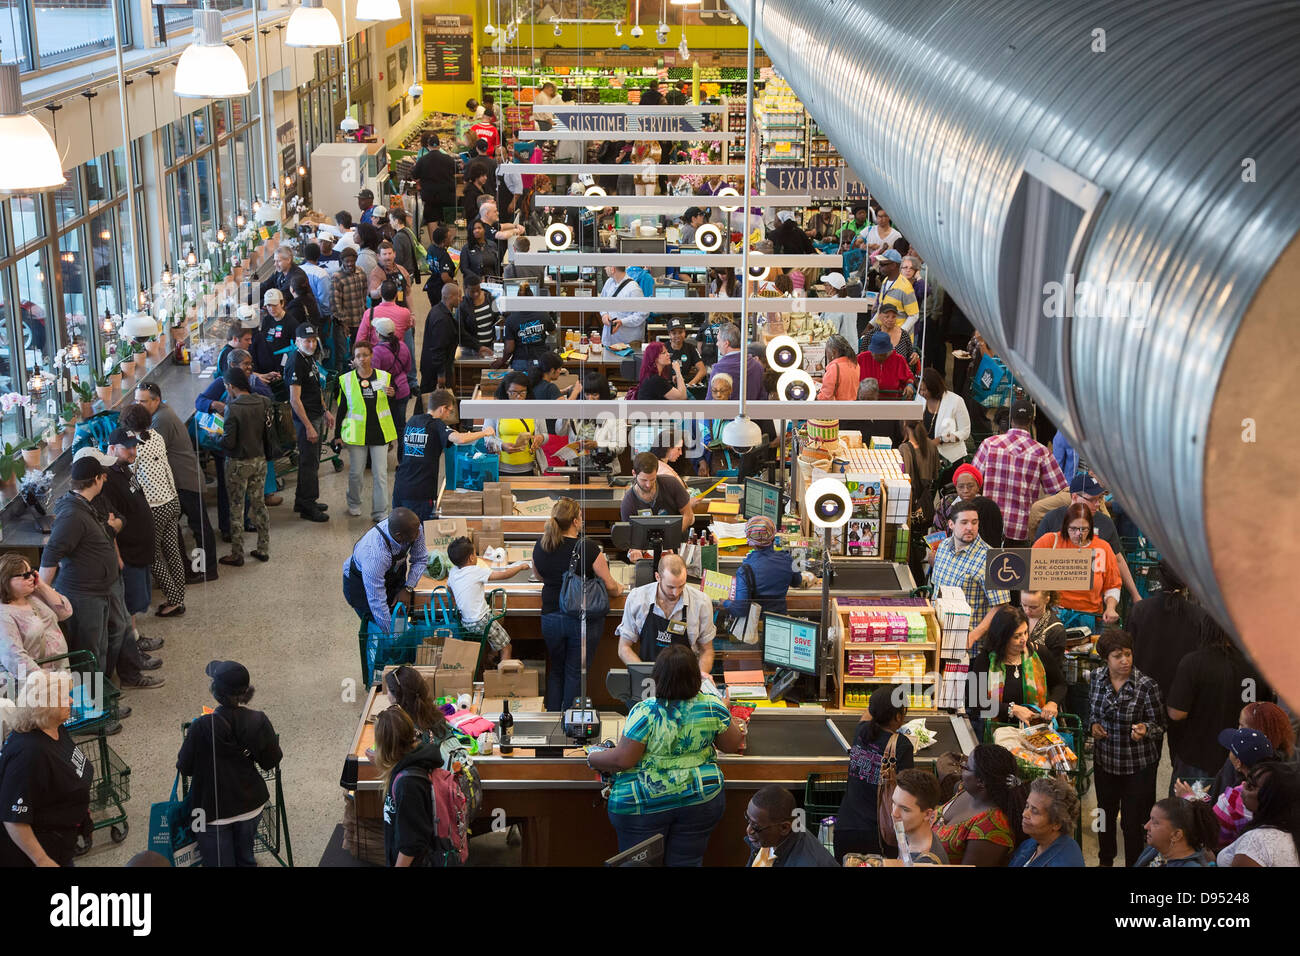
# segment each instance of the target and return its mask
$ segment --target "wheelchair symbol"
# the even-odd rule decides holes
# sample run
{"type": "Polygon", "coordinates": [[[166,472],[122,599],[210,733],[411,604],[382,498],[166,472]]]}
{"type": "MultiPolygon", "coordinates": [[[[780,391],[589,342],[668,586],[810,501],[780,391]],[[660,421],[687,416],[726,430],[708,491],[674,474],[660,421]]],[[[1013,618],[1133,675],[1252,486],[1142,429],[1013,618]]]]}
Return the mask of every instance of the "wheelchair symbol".
{"type": "Polygon", "coordinates": [[[1002,585],[1012,585],[1025,580],[1027,569],[1024,560],[1013,554],[1003,554],[998,557],[994,572],[995,579],[1002,585]]]}

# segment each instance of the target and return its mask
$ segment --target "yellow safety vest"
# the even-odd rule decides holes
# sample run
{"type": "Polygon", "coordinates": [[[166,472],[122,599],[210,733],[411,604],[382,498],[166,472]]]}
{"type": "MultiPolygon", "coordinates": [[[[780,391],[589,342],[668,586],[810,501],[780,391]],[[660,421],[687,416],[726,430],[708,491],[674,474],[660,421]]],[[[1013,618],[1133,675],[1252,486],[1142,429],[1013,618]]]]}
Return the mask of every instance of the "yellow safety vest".
{"type": "MultiPolygon", "coordinates": [[[[340,386],[347,403],[347,414],[341,426],[342,442],[351,445],[364,445],[366,441],[366,425],[367,407],[357,371],[353,370],[344,375],[340,381],[340,386]]],[[[375,406],[385,443],[396,440],[396,432],[385,388],[391,383],[391,376],[388,372],[375,368],[371,370],[377,384],[375,406]]]]}
{"type": "MultiPolygon", "coordinates": [[[[531,435],[535,434],[535,425],[532,420],[510,419],[501,419],[498,423],[500,441],[505,445],[512,444],[525,434],[531,435]]],[[[500,455],[500,462],[507,465],[518,466],[532,465],[536,460],[536,453],[530,448],[522,451],[508,453],[503,451],[500,455]]]]}

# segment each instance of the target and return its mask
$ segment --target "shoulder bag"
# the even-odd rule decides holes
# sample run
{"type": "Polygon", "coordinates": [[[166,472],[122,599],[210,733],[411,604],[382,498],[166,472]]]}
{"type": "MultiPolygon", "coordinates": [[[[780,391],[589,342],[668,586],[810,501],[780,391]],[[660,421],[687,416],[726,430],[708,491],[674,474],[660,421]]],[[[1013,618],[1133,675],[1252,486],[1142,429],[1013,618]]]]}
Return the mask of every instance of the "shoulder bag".
{"type": "Polygon", "coordinates": [[[897,842],[892,815],[892,797],[896,786],[897,768],[896,747],[899,735],[893,732],[882,756],[879,782],[877,788],[877,824],[881,846],[896,846],[897,842]]]}
{"type": "MultiPolygon", "coordinates": [[[[570,563],[562,578],[560,596],[560,609],[566,614],[572,617],[602,617],[608,614],[610,607],[609,596],[602,579],[596,574],[584,577],[578,573],[578,558],[585,550],[586,536],[581,536],[576,540],[570,563]]],[[[597,558],[601,550],[597,544],[597,558]]]]}

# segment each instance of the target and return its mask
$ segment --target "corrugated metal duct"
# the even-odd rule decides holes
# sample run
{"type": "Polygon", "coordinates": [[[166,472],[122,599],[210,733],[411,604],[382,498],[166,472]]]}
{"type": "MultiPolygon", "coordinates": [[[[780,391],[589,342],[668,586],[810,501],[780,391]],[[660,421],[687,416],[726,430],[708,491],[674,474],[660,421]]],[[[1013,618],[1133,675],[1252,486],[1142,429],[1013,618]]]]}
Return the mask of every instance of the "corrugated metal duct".
{"type": "MultiPolygon", "coordinates": [[[[969,316],[1221,621],[1241,638],[1272,681],[1300,702],[1300,643],[1293,638],[1289,601],[1300,593],[1299,397],[1294,312],[1300,289],[1300,8],[1287,2],[1184,0],[756,0],[757,38],[778,68],[969,316]]],[[[732,0],[734,12],[749,20],[748,0],[732,0]]]]}

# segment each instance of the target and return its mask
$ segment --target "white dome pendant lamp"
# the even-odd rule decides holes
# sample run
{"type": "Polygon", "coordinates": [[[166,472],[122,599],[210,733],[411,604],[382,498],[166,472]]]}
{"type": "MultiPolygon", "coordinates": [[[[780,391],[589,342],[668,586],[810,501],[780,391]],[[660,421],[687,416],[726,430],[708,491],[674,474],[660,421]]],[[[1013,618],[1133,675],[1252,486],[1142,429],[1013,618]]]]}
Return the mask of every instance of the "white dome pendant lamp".
{"type": "Polygon", "coordinates": [[[301,5],[294,11],[289,20],[285,42],[286,46],[302,48],[315,48],[333,46],[339,46],[342,42],[342,36],[338,22],[330,11],[323,8],[323,0],[302,0],[301,5]]]}
{"type": "Polygon", "coordinates": [[[5,145],[0,151],[0,191],[24,193],[61,188],[66,182],[58,152],[49,133],[38,120],[23,110],[18,64],[0,64],[0,142],[5,145]]]}
{"type": "Polygon", "coordinates": [[[224,43],[222,33],[222,19],[219,11],[207,8],[194,11],[194,40],[183,52],[175,72],[173,92],[176,96],[214,99],[246,96],[249,92],[249,85],[243,64],[236,52],[224,43]]]}

